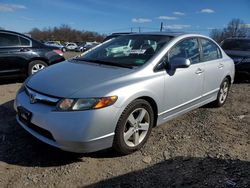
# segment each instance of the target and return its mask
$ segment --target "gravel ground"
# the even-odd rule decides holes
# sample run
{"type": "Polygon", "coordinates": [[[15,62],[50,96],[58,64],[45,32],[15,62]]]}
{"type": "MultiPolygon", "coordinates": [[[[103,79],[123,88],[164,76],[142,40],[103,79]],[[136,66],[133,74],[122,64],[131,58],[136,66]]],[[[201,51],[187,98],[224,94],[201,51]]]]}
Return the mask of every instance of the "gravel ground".
{"type": "MultiPolygon", "coordinates": [[[[0,187],[177,187],[192,187],[203,188],[201,187],[222,188],[235,187],[239,188],[250,187],[250,84],[241,82],[233,85],[227,103],[221,108],[211,108],[207,106],[197,109],[186,114],[161,126],[154,128],[148,141],[142,150],[126,156],[120,156],[110,149],[90,154],[77,154],[60,151],[41,142],[31,136],[18,125],[15,120],[15,113],[13,109],[13,101],[15,94],[21,83],[16,83],[17,79],[0,84],[0,187]]],[[[67,53],[67,57],[77,54],[67,53]]]]}

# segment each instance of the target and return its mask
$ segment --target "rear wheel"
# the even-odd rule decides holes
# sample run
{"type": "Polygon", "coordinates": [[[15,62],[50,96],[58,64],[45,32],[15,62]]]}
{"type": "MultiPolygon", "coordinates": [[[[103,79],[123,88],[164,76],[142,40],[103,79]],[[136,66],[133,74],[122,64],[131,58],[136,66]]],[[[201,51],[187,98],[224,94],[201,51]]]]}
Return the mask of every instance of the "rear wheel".
{"type": "Polygon", "coordinates": [[[28,69],[28,75],[31,75],[43,69],[48,66],[46,63],[40,60],[35,60],[31,62],[30,63],[28,69]]]}
{"type": "Polygon", "coordinates": [[[219,91],[217,95],[217,99],[214,101],[213,105],[216,107],[220,107],[224,105],[227,99],[229,91],[230,85],[229,79],[227,78],[225,78],[222,82],[220,86],[220,87],[219,91]]]}
{"type": "Polygon", "coordinates": [[[141,148],[146,142],[150,134],[154,121],[154,115],[153,110],[149,103],[147,101],[140,99],[139,99],[129,104],[122,114],[118,122],[115,132],[115,134],[113,146],[115,150],[122,154],[128,154],[133,152],[141,148]]]}
{"type": "Polygon", "coordinates": [[[63,51],[61,52],[66,52],[66,48],[63,47],[61,50],[63,51]]]}

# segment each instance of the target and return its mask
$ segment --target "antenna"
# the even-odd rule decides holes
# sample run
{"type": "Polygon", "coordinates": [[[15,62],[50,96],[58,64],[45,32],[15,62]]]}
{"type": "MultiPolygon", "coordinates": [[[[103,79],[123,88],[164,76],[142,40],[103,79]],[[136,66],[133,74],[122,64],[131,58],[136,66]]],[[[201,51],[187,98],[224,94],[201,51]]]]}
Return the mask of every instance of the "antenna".
{"type": "Polygon", "coordinates": [[[163,30],[163,22],[161,22],[160,28],[160,32],[164,31],[163,30]]]}

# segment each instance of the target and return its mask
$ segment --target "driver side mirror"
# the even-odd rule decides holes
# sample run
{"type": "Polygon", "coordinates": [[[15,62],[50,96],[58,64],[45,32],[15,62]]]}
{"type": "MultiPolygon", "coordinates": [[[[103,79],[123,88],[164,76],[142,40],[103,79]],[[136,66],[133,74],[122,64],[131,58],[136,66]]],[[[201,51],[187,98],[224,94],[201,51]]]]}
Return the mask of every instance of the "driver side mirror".
{"type": "Polygon", "coordinates": [[[175,71],[178,68],[188,68],[191,64],[190,60],[185,58],[179,57],[173,59],[168,62],[167,58],[165,58],[155,67],[154,71],[157,71],[165,69],[166,70],[171,70],[175,71]]]}
{"type": "Polygon", "coordinates": [[[170,68],[174,70],[178,68],[188,68],[191,64],[190,60],[185,58],[180,57],[176,57],[178,58],[175,58],[171,60],[170,60],[169,64],[170,68]]]}

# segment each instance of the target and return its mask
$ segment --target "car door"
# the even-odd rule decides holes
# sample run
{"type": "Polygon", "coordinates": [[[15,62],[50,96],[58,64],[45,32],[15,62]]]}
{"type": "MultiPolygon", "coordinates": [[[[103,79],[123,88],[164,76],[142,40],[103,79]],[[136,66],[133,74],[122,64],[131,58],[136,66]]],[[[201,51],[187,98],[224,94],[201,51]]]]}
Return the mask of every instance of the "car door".
{"type": "Polygon", "coordinates": [[[15,49],[16,46],[19,46],[19,40],[17,35],[14,35],[6,33],[0,33],[0,71],[0,75],[5,75],[14,74],[18,71],[17,70],[14,62],[16,59],[15,55],[12,53],[13,49],[15,49]]]}
{"type": "Polygon", "coordinates": [[[1,40],[0,47],[0,76],[20,74],[26,66],[26,62],[28,58],[29,54],[29,48],[31,45],[31,41],[29,40],[14,34],[6,33],[2,32],[4,33],[0,33],[0,42],[1,40]]]}
{"type": "Polygon", "coordinates": [[[168,62],[171,62],[172,59],[182,57],[190,60],[191,64],[188,68],[178,68],[175,70],[168,70],[165,77],[165,100],[164,102],[165,110],[162,114],[164,119],[170,119],[172,116],[177,115],[181,112],[185,112],[185,110],[199,103],[202,94],[203,88],[204,70],[203,66],[200,62],[200,48],[199,43],[197,38],[188,38],[181,41],[171,48],[168,53],[168,62]]]}
{"type": "Polygon", "coordinates": [[[217,94],[218,91],[223,78],[224,64],[223,60],[222,62],[222,57],[221,52],[218,46],[212,41],[208,39],[204,38],[200,38],[201,50],[201,59],[202,63],[204,66],[204,81],[203,94],[203,98],[209,98],[217,94]]]}

